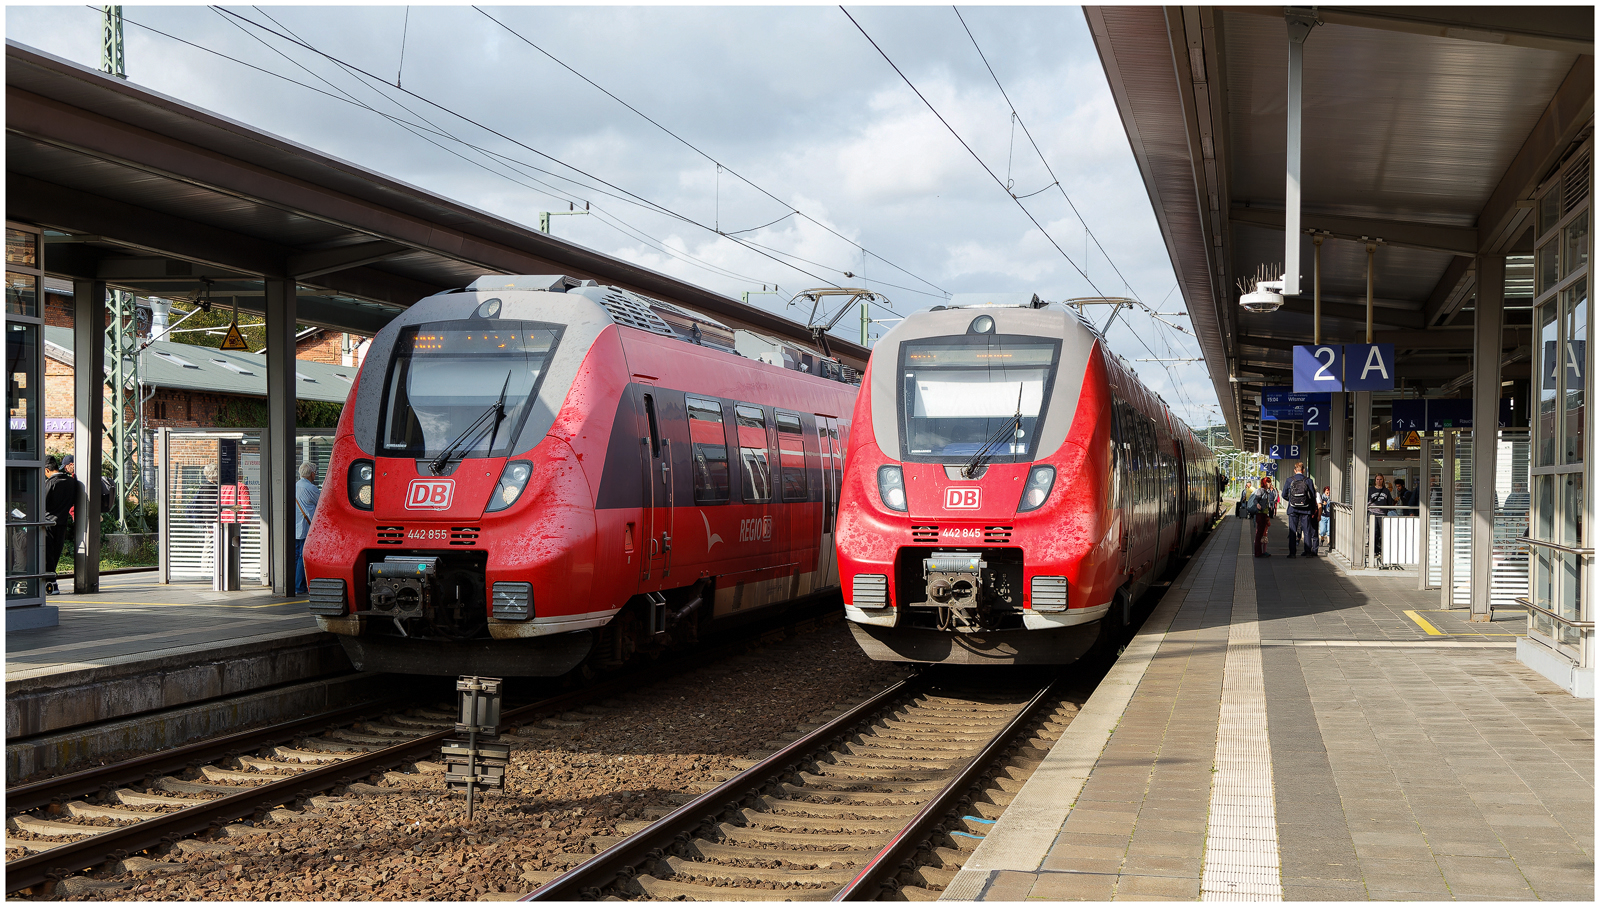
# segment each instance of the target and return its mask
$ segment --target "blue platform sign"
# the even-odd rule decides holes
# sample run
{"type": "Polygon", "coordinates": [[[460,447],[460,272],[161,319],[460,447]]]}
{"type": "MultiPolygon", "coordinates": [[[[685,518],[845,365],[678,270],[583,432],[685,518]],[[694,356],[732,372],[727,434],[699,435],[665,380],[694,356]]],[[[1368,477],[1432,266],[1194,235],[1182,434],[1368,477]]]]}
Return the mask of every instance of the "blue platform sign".
{"type": "Polygon", "coordinates": [[[1293,390],[1297,392],[1344,392],[1344,347],[1338,344],[1297,345],[1293,349],[1293,390]]]}
{"type": "Polygon", "coordinates": [[[1305,431],[1328,431],[1331,423],[1331,403],[1309,403],[1304,406],[1305,415],[1303,421],[1303,427],[1305,431]]]}
{"type": "Polygon", "coordinates": [[[1370,391],[1393,390],[1395,381],[1395,348],[1393,344],[1344,344],[1345,366],[1345,391],[1370,391]]]}
{"type": "Polygon", "coordinates": [[[1330,399],[1328,393],[1297,393],[1289,386],[1274,386],[1264,388],[1262,394],[1262,420],[1269,421],[1302,420],[1306,418],[1306,407],[1309,403],[1326,405],[1330,399]]]}
{"type": "Polygon", "coordinates": [[[1268,453],[1269,458],[1276,460],[1284,459],[1297,460],[1301,458],[1301,452],[1300,445],[1292,445],[1270,445],[1268,453]]]}
{"type": "Polygon", "coordinates": [[[1391,427],[1394,432],[1429,431],[1434,429],[1430,428],[1428,418],[1428,408],[1431,401],[1419,400],[1396,400],[1392,402],[1391,427]]]}

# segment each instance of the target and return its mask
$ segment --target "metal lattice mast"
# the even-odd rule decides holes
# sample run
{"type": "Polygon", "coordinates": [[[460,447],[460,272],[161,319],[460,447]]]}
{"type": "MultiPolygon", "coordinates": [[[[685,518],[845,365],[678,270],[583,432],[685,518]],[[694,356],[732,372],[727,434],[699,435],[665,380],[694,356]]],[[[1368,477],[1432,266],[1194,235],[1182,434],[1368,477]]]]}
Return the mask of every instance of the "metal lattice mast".
{"type": "MultiPolygon", "coordinates": [[[[112,467],[111,479],[116,491],[114,504],[106,515],[115,517],[117,525],[128,531],[143,531],[143,484],[140,471],[143,403],[139,378],[138,313],[136,296],[125,291],[113,290],[108,293],[109,322],[106,328],[109,417],[105,423],[107,446],[106,456],[112,467]]],[[[93,490],[92,477],[98,474],[97,464],[83,464],[80,468],[80,479],[93,490]]]]}
{"type": "Polygon", "coordinates": [[[120,78],[126,79],[124,52],[122,6],[102,6],[103,14],[101,57],[101,70],[120,78]]]}

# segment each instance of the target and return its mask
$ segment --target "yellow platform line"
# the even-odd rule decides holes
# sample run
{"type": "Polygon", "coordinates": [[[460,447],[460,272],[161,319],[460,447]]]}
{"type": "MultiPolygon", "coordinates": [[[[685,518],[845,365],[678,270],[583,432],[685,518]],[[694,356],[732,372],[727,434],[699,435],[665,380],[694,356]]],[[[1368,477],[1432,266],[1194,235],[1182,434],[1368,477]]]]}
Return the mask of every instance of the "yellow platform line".
{"type": "Polygon", "coordinates": [[[1446,635],[1425,619],[1420,616],[1416,610],[1406,610],[1402,612],[1407,616],[1429,635],[1436,636],[1442,636],[1446,635]]]}

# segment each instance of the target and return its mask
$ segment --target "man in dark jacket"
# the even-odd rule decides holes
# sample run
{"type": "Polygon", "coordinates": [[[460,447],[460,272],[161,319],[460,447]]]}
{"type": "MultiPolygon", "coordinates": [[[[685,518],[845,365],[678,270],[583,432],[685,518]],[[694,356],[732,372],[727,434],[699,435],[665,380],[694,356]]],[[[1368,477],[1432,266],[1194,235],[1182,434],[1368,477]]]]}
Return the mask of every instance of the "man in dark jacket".
{"type": "MultiPolygon", "coordinates": [[[[1386,487],[1384,477],[1377,473],[1374,477],[1374,485],[1369,491],[1367,503],[1369,516],[1384,517],[1395,505],[1395,500],[1390,490],[1386,487]]],[[[1382,519],[1374,519],[1369,521],[1373,528],[1372,550],[1377,558],[1381,560],[1382,526],[1382,519]]]]}
{"type": "MultiPolygon", "coordinates": [[[[60,469],[60,460],[54,455],[47,457],[44,510],[46,515],[54,523],[46,528],[46,560],[42,572],[54,572],[59,563],[66,540],[71,537],[73,527],[72,512],[76,504],[81,485],[75,478],[60,469]]],[[[52,579],[46,583],[46,594],[60,594],[58,584],[52,579]]]]}
{"type": "Polygon", "coordinates": [[[1293,558],[1297,556],[1297,549],[1303,542],[1304,554],[1309,557],[1317,557],[1318,537],[1316,530],[1317,493],[1311,480],[1304,473],[1304,462],[1300,461],[1295,464],[1294,473],[1285,484],[1283,498],[1286,505],[1289,527],[1289,546],[1288,557],[1293,558]]]}

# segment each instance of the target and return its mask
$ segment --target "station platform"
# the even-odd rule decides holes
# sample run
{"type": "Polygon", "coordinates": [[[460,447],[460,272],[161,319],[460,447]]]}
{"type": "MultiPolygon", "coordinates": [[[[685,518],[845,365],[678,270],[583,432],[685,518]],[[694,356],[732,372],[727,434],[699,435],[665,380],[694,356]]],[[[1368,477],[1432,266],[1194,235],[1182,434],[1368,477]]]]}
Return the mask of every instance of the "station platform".
{"type": "Polygon", "coordinates": [[[1288,558],[1282,519],[1270,531],[1272,558],[1253,558],[1246,521],[1227,518],[1187,564],[1096,692],[942,895],[943,900],[1594,900],[1594,708],[1515,660],[1516,639],[1526,628],[1522,612],[1496,612],[1492,622],[1469,624],[1464,611],[1438,611],[1438,592],[1417,592],[1413,578],[1347,574],[1326,558],[1288,558]]]}
{"type": "Polygon", "coordinates": [[[327,679],[351,673],[351,664],[335,638],[319,630],[302,597],[279,598],[260,588],[237,592],[214,592],[205,584],[160,584],[153,573],[104,577],[98,594],[72,595],[70,581],[62,581],[63,594],[49,599],[59,610],[59,626],[6,632],[6,766],[8,781],[126,750],[174,745],[289,714],[321,710],[366,694],[382,675],[368,675],[329,685],[327,679]]]}

